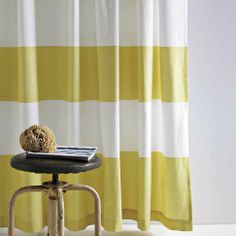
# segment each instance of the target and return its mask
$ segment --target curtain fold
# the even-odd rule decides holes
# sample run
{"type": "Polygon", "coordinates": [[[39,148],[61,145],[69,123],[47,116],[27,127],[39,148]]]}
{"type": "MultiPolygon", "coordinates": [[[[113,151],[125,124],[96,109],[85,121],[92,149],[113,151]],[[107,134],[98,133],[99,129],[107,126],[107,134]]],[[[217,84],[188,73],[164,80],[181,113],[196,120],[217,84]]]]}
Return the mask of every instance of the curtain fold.
{"type": "MultiPolygon", "coordinates": [[[[61,179],[73,183],[89,184],[98,191],[102,201],[102,224],[105,230],[116,231],[122,230],[122,219],[132,219],[137,221],[138,227],[142,230],[147,230],[154,219],[172,230],[192,230],[191,198],[189,168],[188,118],[187,39],[187,0],[8,0],[0,0],[0,190],[0,227],[7,227],[7,205],[12,192],[21,186],[32,184],[39,184],[49,179],[50,175],[41,175],[16,171],[10,167],[10,158],[16,153],[21,152],[18,140],[20,132],[32,124],[41,123],[50,127],[55,133],[58,145],[98,146],[98,154],[102,160],[102,167],[87,173],[62,175],[61,179]]],[[[24,195],[17,200],[16,219],[16,227],[29,232],[40,231],[47,221],[46,197],[38,193],[24,195]]],[[[66,227],[72,230],[78,230],[94,223],[93,202],[87,193],[65,193],[66,227]]]]}

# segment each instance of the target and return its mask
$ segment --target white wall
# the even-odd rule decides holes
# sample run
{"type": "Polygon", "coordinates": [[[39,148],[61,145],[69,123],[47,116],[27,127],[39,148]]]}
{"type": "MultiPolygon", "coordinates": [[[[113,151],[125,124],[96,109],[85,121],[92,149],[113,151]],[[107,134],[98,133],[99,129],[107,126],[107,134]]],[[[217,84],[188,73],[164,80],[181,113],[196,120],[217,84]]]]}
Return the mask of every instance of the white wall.
{"type": "Polygon", "coordinates": [[[199,224],[236,223],[236,113],[236,0],[189,0],[189,81],[190,103],[190,144],[192,188],[194,212],[194,222],[199,224]]]}

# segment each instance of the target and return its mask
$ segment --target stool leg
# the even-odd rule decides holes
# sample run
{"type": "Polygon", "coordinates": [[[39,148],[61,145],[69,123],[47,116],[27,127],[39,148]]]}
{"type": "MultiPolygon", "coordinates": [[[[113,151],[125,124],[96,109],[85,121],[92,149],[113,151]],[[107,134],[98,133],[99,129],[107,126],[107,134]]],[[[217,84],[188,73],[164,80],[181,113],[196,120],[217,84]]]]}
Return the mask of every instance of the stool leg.
{"type": "Polygon", "coordinates": [[[57,202],[58,206],[57,204],[58,214],[57,213],[58,220],[58,236],[64,236],[64,205],[63,192],[61,188],[57,188],[56,190],[57,196],[57,202]]]}
{"type": "Polygon", "coordinates": [[[51,186],[48,190],[48,236],[56,236],[57,234],[57,201],[57,197],[55,191],[56,190],[52,187],[51,186]]]}
{"type": "Polygon", "coordinates": [[[48,232],[49,236],[64,236],[64,208],[63,193],[61,187],[55,185],[51,187],[50,186],[48,193],[48,232]]]}
{"type": "Polygon", "coordinates": [[[101,203],[100,198],[97,192],[92,187],[85,185],[74,184],[70,184],[64,189],[67,190],[83,190],[87,191],[92,194],[93,198],[94,198],[95,206],[95,236],[101,236],[101,203]]]}
{"type": "Polygon", "coordinates": [[[43,192],[47,191],[44,186],[40,185],[36,185],[38,186],[29,186],[23,187],[14,192],[14,193],[11,198],[9,203],[8,216],[8,236],[14,236],[14,229],[15,225],[14,214],[14,207],[16,200],[17,197],[22,194],[28,192],[43,192]]]}

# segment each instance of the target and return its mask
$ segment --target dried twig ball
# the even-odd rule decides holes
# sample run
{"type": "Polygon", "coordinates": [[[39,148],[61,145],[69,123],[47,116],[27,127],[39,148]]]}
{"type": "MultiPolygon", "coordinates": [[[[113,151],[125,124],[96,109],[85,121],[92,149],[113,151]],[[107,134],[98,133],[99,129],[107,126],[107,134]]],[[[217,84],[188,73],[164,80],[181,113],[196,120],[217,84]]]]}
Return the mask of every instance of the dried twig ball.
{"type": "Polygon", "coordinates": [[[46,152],[44,153],[54,152],[56,149],[56,141],[55,136],[52,130],[46,126],[44,125],[33,125],[30,127],[22,132],[19,139],[21,147],[26,151],[37,152],[46,152]]]}

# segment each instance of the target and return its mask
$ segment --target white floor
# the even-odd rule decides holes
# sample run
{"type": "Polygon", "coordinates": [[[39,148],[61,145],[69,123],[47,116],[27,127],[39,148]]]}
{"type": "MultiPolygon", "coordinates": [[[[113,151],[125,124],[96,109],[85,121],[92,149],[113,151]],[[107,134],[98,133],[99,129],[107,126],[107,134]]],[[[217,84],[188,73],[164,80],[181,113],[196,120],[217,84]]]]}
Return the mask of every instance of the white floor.
{"type": "MultiPolygon", "coordinates": [[[[104,231],[102,232],[102,236],[236,236],[236,225],[200,225],[194,226],[194,228],[193,232],[184,232],[172,231],[168,230],[162,226],[157,224],[152,225],[151,230],[148,232],[142,232],[136,229],[134,224],[128,224],[123,227],[127,229],[121,232],[115,233],[113,233],[104,231]]],[[[87,229],[83,231],[77,232],[66,231],[65,235],[68,236],[93,236],[94,234],[92,230],[92,227],[88,227],[87,229]]],[[[37,234],[27,233],[21,232],[23,231],[16,230],[16,236],[45,236],[46,234],[46,229],[42,232],[37,234]]],[[[7,236],[7,230],[6,228],[2,228],[1,230],[0,228],[0,236],[7,236]]]]}

